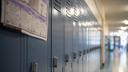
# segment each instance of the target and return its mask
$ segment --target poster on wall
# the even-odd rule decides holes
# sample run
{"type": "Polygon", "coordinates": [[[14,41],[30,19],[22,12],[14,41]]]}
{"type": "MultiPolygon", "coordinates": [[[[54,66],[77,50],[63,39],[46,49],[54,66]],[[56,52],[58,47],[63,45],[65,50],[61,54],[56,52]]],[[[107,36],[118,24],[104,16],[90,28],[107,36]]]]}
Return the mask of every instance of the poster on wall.
{"type": "Polygon", "coordinates": [[[4,16],[2,16],[3,21],[2,21],[5,26],[7,25],[21,29],[21,32],[35,37],[40,38],[44,40],[47,40],[47,36],[48,22],[48,0],[2,0],[4,4],[3,4],[2,8],[3,7],[4,16]]]}

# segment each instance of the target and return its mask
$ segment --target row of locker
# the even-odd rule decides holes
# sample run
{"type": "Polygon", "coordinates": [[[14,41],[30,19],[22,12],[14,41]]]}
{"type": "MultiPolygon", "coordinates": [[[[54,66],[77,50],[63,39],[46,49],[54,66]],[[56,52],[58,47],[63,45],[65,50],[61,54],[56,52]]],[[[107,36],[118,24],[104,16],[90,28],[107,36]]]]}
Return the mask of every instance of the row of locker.
{"type": "MultiPolygon", "coordinates": [[[[33,69],[37,70],[33,72],[51,72],[51,70],[53,70],[52,72],[92,72],[98,70],[99,70],[100,62],[100,49],[99,47],[93,48],[89,48],[91,49],[75,52],[73,52],[73,50],[71,55],[69,55],[63,52],[63,55],[61,56],[62,60],[60,60],[60,58],[56,56],[52,57],[50,55],[52,52],[50,48],[48,48],[47,43],[48,42],[44,41],[25,35],[24,35],[15,31],[8,29],[4,28],[0,28],[0,48],[0,63],[1,63],[0,67],[0,71],[3,72],[9,72],[7,71],[14,72],[32,72],[33,69]],[[54,64],[50,64],[52,63],[52,58],[54,59],[54,64]],[[37,68],[36,69],[34,68],[33,67],[33,66],[37,68]],[[62,69],[61,67],[62,64],[62,69]],[[57,57],[57,61],[56,59],[57,57]],[[35,66],[36,65],[38,66],[35,66]]],[[[62,52],[56,51],[56,53],[60,54],[62,52]]]]}
{"type": "MultiPolygon", "coordinates": [[[[92,13],[84,0],[52,0],[49,5],[50,5],[50,16],[51,16],[49,20],[50,20],[51,37],[50,38],[51,44],[49,45],[52,51],[51,50],[52,66],[52,72],[91,72],[87,67],[88,67],[87,63],[89,63],[85,60],[87,60],[86,55],[93,50],[97,49],[98,47],[100,50],[100,29],[99,31],[100,26],[97,22],[93,14],[92,13]],[[84,65],[85,63],[85,67],[84,65]]],[[[96,65],[92,65],[93,63],[92,64],[91,64],[93,69],[93,67],[93,66],[97,65],[97,68],[99,65],[94,63],[96,65]]],[[[97,63],[101,60],[97,60],[96,63],[97,63]]],[[[93,70],[91,71],[94,72],[93,70]]]]}
{"type": "Polygon", "coordinates": [[[1,26],[0,27],[0,72],[95,72],[91,68],[95,67],[97,69],[99,66],[100,56],[99,52],[100,48],[100,32],[98,29],[99,25],[96,20],[92,13],[88,7],[84,0],[49,0],[49,16],[48,33],[48,37],[47,41],[28,36],[12,29],[11,29],[1,26]],[[98,59],[93,59],[96,57],[98,59]]]}

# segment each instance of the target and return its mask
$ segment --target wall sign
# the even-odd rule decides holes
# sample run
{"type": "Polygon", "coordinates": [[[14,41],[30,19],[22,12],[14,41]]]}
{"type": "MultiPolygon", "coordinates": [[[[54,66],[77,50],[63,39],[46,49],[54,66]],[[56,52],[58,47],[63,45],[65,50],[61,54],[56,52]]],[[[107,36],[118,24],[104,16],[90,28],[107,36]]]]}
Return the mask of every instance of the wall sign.
{"type": "Polygon", "coordinates": [[[19,28],[21,29],[21,33],[22,32],[29,35],[39,38],[46,40],[47,40],[47,36],[48,22],[48,0],[3,0],[3,4],[4,2],[3,6],[2,4],[3,8],[4,16],[2,16],[2,22],[3,24],[19,28]]]}

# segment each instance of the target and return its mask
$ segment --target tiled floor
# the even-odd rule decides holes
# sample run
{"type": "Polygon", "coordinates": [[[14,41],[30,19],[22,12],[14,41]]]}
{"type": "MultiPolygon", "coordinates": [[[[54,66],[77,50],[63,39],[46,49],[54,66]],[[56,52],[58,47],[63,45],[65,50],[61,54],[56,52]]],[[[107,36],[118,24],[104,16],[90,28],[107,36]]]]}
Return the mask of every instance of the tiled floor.
{"type": "Polygon", "coordinates": [[[109,53],[108,60],[106,64],[105,62],[105,67],[104,68],[99,71],[101,72],[128,72],[128,59],[127,61],[128,57],[128,53],[126,49],[117,49],[113,52],[109,53]]]}
{"type": "Polygon", "coordinates": [[[96,50],[95,50],[85,55],[81,64],[83,64],[83,67],[79,66],[79,68],[82,68],[78,71],[77,72],[99,72],[100,70],[100,50],[98,49],[96,50]],[[83,71],[81,71],[81,70],[82,70],[83,71]]]}
{"type": "Polygon", "coordinates": [[[100,50],[95,50],[97,51],[94,51],[88,54],[88,58],[87,67],[88,67],[87,72],[99,72],[100,66],[100,50]]]}

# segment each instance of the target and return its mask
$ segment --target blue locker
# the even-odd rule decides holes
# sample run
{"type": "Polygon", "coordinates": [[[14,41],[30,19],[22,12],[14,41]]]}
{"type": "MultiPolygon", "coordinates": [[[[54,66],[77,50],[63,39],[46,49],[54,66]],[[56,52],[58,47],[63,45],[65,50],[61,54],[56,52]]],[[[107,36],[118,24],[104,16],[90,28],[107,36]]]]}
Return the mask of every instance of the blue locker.
{"type": "Polygon", "coordinates": [[[72,29],[73,25],[73,22],[70,18],[66,17],[65,22],[65,44],[64,42],[65,46],[64,45],[65,49],[65,53],[64,54],[69,56],[68,62],[65,62],[65,72],[72,72],[71,66],[72,62],[72,58],[71,60],[72,54],[72,50],[73,40],[73,36],[72,38],[73,34],[73,27],[72,29]]]}
{"type": "Polygon", "coordinates": [[[72,56],[72,71],[75,72],[79,72],[78,69],[79,71],[78,66],[78,57],[79,59],[78,55],[79,57],[78,52],[79,44],[77,43],[79,43],[78,39],[79,41],[78,36],[79,38],[78,34],[79,36],[78,32],[79,28],[78,27],[78,21],[73,21],[75,22],[75,26],[73,26],[73,46],[72,53],[73,51],[72,56]]]}
{"type": "Polygon", "coordinates": [[[25,68],[24,63],[25,63],[24,58],[23,59],[25,52],[24,54],[25,44],[23,42],[22,38],[20,38],[24,36],[19,33],[13,30],[2,28],[0,28],[0,61],[1,59],[0,64],[0,72],[26,72],[24,66],[25,68]]]}
{"type": "Polygon", "coordinates": [[[48,69],[49,68],[48,65],[49,64],[48,61],[49,61],[48,58],[49,54],[47,46],[47,42],[42,40],[31,37],[20,33],[14,30],[5,28],[0,28],[0,55],[1,59],[0,64],[1,62],[0,68],[1,66],[0,71],[3,72],[31,72],[32,68],[32,65],[31,65],[33,62],[37,62],[38,64],[38,72],[49,72],[48,69]]]}
{"type": "Polygon", "coordinates": [[[47,41],[42,40],[31,37],[27,36],[29,37],[26,37],[27,41],[27,56],[28,54],[27,59],[28,63],[26,64],[28,64],[28,68],[29,70],[27,71],[32,71],[32,63],[37,63],[38,69],[37,67],[38,71],[39,72],[48,72],[48,54],[47,41]]]}
{"type": "Polygon", "coordinates": [[[64,59],[64,17],[62,12],[63,12],[61,8],[62,8],[64,3],[63,4],[63,0],[51,0],[51,41],[52,55],[52,72],[63,72],[64,65],[63,67],[64,59]]]}

